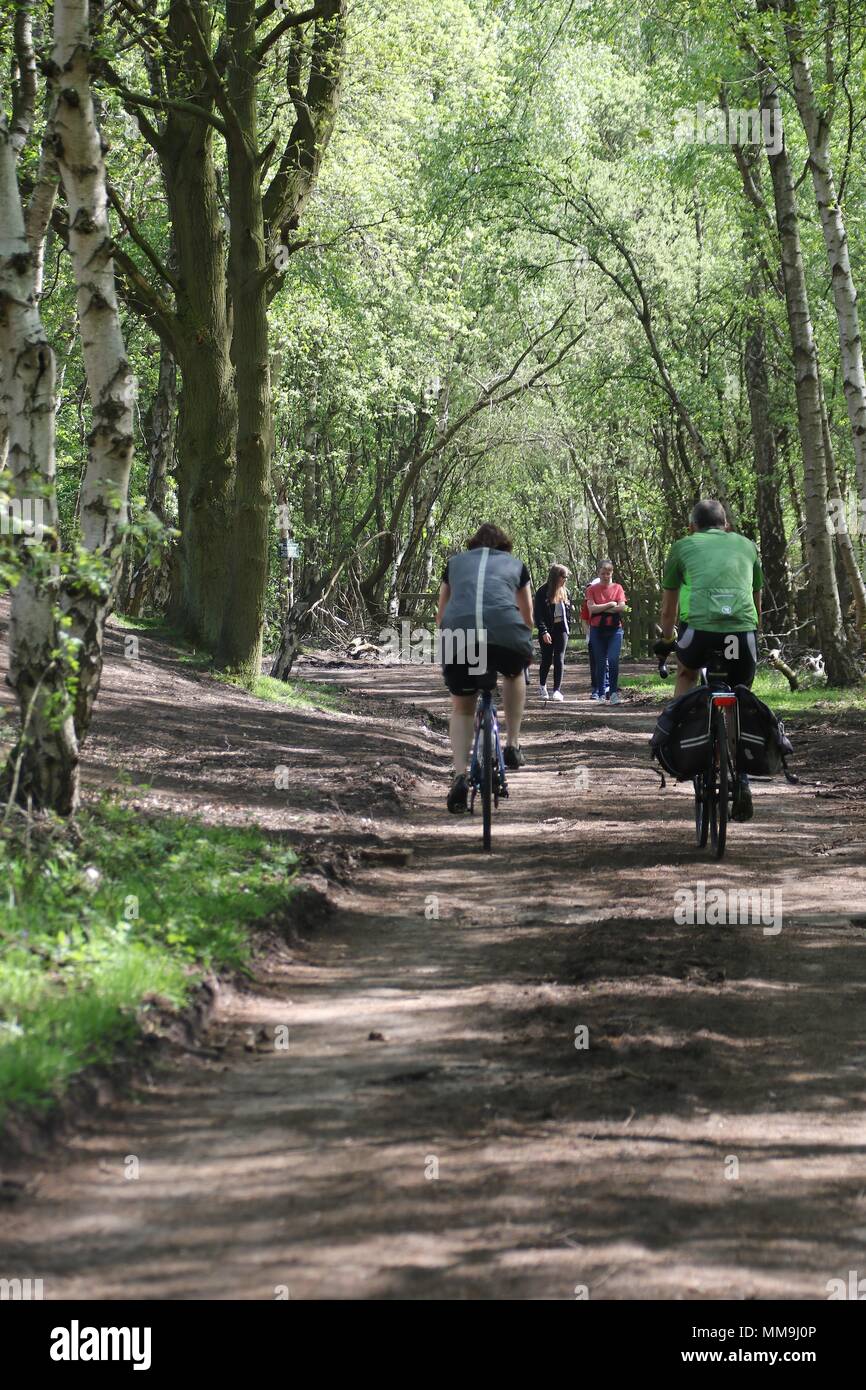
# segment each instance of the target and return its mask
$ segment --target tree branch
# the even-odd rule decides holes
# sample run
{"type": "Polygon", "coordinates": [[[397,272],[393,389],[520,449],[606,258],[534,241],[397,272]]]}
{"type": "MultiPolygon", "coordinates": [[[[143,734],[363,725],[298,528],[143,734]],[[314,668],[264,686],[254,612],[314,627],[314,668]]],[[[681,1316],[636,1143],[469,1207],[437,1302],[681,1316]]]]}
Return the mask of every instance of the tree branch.
{"type": "Polygon", "coordinates": [[[176,295],[180,295],[180,287],[176,279],[169,271],[131,217],[124,208],[116,191],[113,186],[109,184],[106,191],[110,202],[133,241],[140,248],[160,277],[173,290],[176,295]]]}
{"type": "Polygon", "coordinates": [[[32,38],[32,10],[34,0],[24,0],[15,15],[13,41],[15,60],[17,71],[16,79],[13,83],[13,105],[10,131],[13,154],[16,159],[20,155],[33,126],[37,93],[36,57],[32,38]]]}
{"type": "Polygon", "coordinates": [[[270,50],[286,32],[294,28],[300,27],[319,17],[321,12],[321,7],[318,3],[307,10],[297,14],[289,14],[267,34],[257,47],[254,54],[254,61],[257,65],[261,63],[270,50]]]}
{"type": "MultiPolygon", "coordinates": [[[[225,122],[213,113],[193,102],[168,98],[142,93],[134,92],[127,88],[120,77],[104,60],[101,64],[101,69],[113,88],[125,103],[159,111],[172,110],[199,118],[214,127],[227,139],[229,133],[225,122]]],[[[159,151],[162,145],[162,135],[136,111],[136,117],[144,135],[153,148],[159,151]]]]}

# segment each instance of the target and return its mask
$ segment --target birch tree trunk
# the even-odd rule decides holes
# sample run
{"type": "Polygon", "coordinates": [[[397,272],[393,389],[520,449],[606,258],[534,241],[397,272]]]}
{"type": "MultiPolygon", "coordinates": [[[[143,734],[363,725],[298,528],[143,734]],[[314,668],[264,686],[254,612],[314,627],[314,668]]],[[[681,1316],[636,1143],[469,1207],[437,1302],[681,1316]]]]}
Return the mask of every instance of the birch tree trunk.
{"type": "MultiPolygon", "coordinates": [[[[803,459],[805,523],[804,556],[808,572],[811,608],[830,683],[837,686],[859,683],[859,671],[846,643],[834,565],[833,547],[828,518],[828,493],[819,369],[801,248],[796,194],[786,144],[783,138],[780,149],[767,153],[771,174],[782,265],[788,323],[793,358],[799,434],[803,459]]],[[[766,110],[771,124],[762,128],[780,132],[782,116],[777,79],[763,65],[760,74],[762,116],[766,110]]]]}
{"type": "Polygon", "coordinates": [[[36,261],[28,241],[17,177],[14,145],[5,120],[0,120],[0,347],[2,412],[7,424],[8,464],[16,501],[33,523],[30,535],[20,533],[15,542],[22,572],[12,592],[8,684],[16,692],[21,718],[21,734],[2,777],[6,797],[38,809],[50,808],[61,814],[71,814],[78,802],[78,748],[68,691],[69,647],[57,624],[59,571],[56,559],[58,522],[55,487],[55,361],[37,308],[36,261]],[[40,542],[37,536],[40,522],[46,528],[40,542]]]}
{"type": "Polygon", "coordinates": [[[828,498],[831,524],[834,530],[837,565],[837,583],[849,589],[854,611],[854,622],[862,640],[866,635],[866,586],[858,565],[856,554],[848,527],[844,500],[841,493],[823,387],[821,391],[822,429],[827,476],[828,498]]]}
{"type": "Polygon", "coordinates": [[[838,328],[843,385],[851,429],[859,497],[866,499],[866,382],[856,289],[852,273],[845,220],[837,195],[830,153],[830,120],[818,107],[810,65],[806,53],[796,0],[784,0],[785,31],[795,99],[809,148],[809,166],[825,244],[838,328]]]}
{"type": "Polygon", "coordinates": [[[54,16],[54,48],[51,77],[54,96],[53,145],[69,211],[69,248],[75,282],[82,351],[92,410],[92,425],[88,441],[88,458],[81,490],[80,521],[84,548],[97,560],[101,573],[91,581],[66,585],[61,600],[74,637],[80,643],[78,680],[75,696],[76,732],[80,743],[86,738],[101,677],[105,622],[112,608],[122,559],[122,530],[127,518],[127,491],[132,460],[136,382],[127,357],[118,311],[102,143],[96,123],[90,84],[91,45],[88,24],[88,0],[56,0],[54,16]]]}

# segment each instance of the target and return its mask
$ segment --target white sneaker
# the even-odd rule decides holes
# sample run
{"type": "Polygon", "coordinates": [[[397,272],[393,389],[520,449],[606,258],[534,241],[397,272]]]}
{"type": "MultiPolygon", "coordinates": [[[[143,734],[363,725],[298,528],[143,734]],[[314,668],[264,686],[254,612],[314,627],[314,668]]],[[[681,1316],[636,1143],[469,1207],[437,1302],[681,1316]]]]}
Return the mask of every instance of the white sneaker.
{"type": "Polygon", "coordinates": [[[619,693],[620,692],[613,692],[609,698],[609,703],[613,705],[618,705],[623,702],[619,693]]]}
{"type": "Polygon", "coordinates": [[[564,698],[560,690],[555,690],[552,695],[552,700],[558,702],[562,702],[564,698]]]}
{"type": "Polygon", "coordinates": [[[540,696],[543,701],[550,699],[549,694],[546,685],[540,685],[540,696]]]}

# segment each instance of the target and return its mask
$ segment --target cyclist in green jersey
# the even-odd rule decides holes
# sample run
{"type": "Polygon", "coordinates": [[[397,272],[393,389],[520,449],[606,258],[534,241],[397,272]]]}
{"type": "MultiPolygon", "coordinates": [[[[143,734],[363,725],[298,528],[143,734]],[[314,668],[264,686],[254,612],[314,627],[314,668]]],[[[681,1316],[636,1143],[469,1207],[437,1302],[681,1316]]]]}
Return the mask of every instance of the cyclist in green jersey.
{"type": "MultiPolygon", "coordinates": [[[[688,535],[673,545],[667,558],[662,581],[663,598],[660,624],[664,640],[674,639],[678,611],[684,623],[675,644],[678,666],[675,699],[693,688],[710,655],[721,656],[731,684],[751,687],[757,669],[757,632],[760,622],[763,575],[758,551],[753,541],[731,530],[723,507],[717,500],[701,500],[692,511],[688,535]],[[687,591],[683,612],[683,589],[687,591]]],[[[752,802],[747,775],[741,774],[733,818],[747,820],[752,816],[752,802]]]]}

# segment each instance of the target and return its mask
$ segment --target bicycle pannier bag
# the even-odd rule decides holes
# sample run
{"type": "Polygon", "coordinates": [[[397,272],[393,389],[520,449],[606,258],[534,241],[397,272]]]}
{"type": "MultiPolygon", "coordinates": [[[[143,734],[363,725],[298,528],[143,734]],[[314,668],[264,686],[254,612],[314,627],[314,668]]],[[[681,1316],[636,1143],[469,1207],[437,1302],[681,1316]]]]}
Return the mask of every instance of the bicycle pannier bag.
{"type": "Polygon", "coordinates": [[[710,690],[704,686],[699,686],[667,705],[660,715],[651,739],[651,757],[658,762],[663,770],[678,780],[689,780],[707,768],[710,754],[711,727],[710,723],[711,711],[710,690]]]}
{"type": "Polygon", "coordinates": [[[784,725],[775,715],[770,708],[759,699],[745,686],[739,685],[736,689],[739,713],[739,771],[746,772],[749,776],[768,777],[787,771],[786,758],[793,753],[793,747],[785,732],[784,725]]]}

